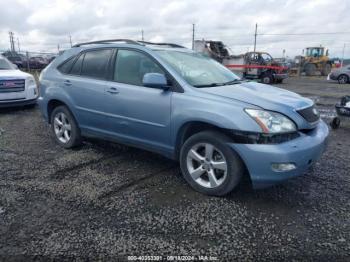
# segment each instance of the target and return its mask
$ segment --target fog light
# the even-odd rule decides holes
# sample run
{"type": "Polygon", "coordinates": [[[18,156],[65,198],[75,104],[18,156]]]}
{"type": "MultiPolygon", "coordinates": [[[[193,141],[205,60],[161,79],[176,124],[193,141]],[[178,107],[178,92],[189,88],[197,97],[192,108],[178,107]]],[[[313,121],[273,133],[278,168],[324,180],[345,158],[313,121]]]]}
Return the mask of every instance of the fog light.
{"type": "Polygon", "coordinates": [[[271,166],[272,170],[276,172],[285,172],[290,171],[296,169],[296,165],[293,163],[272,163],[271,166]]]}

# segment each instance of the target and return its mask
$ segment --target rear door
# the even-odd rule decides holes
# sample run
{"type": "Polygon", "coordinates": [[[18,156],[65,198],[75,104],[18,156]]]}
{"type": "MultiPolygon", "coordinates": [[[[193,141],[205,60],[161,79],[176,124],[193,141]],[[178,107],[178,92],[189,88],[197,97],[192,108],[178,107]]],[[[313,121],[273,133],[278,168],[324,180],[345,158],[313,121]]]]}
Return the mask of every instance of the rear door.
{"type": "Polygon", "coordinates": [[[88,131],[92,131],[103,132],[106,128],[106,116],[104,111],[105,107],[105,96],[106,80],[108,76],[108,72],[113,51],[112,49],[97,49],[84,52],[77,58],[67,75],[63,79],[61,84],[67,92],[73,101],[74,109],[81,129],[88,131]]]}
{"type": "Polygon", "coordinates": [[[118,49],[114,64],[114,72],[112,81],[109,82],[106,90],[106,109],[110,124],[110,131],[118,136],[131,141],[132,143],[136,142],[140,145],[146,145],[160,149],[169,150],[171,102],[172,91],[165,91],[162,89],[150,88],[142,85],[143,76],[147,73],[160,73],[166,75],[165,71],[161,67],[154,59],[147,54],[137,50],[127,49],[118,49]]]}

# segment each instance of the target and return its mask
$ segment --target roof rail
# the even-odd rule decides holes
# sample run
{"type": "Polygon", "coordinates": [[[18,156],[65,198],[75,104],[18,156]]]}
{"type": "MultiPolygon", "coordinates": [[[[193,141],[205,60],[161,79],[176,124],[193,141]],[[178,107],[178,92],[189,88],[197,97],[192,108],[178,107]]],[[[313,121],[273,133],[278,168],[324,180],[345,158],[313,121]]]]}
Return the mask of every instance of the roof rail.
{"type": "Polygon", "coordinates": [[[184,48],[186,47],[177,44],[169,43],[156,43],[144,41],[136,41],[139,43],[147,45],[147,44],[150,45],[154,45],[167,46],[177,48],[184,48]]]}
{"type": "Polygon", "coordinates": [[[137,41],[132,40],[128,39],[110,39],[108,40],[102,40],[87,42],[79,43],[72,46],[75,47],[79,47],[84,45],[97,44],[104,44],[116,42],[124,42],[130,44],[134,44],[139,45],[141,44],[137,41]]]}

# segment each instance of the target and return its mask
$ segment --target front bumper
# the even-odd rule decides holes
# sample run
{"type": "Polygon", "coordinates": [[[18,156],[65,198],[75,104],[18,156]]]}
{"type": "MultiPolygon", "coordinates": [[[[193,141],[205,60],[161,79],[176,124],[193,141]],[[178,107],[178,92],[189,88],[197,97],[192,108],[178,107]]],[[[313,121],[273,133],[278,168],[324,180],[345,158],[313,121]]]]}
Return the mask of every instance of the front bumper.
{"type": "Polygon", "coordinates": [[[15,107],[17,107],[29,105],[33,105],[37,103],[37,98],[33,99],[28,99],[14,100],[10,100],[0,101],[0,108],[15,107]]]}
{"type": "Polygon", "coordinates": [[[274,79],[277,80],[282,80],[288,78],[288,74],[286,73],[275,73],[277,74],[273,74],[274,79]]]}
{"type": "Polygon", "coordinates": [[[252,183],[255,189],[268,187],[282,182],[288,179],[304,174],[312,164],[316,162],[324,151],[327,143],[329,132],[327,125],[321,120],[320,121],[316,128],[307,134],[300,133],[300,137],[284,143],[278,144],[238,144],[232,143],[230,145],[240,156],[244,162],[249,172],[252,183]],[[297,167],[291,171],[279,172],[273,171],[271,167],[272,163],[294,163],[297,167]]]}

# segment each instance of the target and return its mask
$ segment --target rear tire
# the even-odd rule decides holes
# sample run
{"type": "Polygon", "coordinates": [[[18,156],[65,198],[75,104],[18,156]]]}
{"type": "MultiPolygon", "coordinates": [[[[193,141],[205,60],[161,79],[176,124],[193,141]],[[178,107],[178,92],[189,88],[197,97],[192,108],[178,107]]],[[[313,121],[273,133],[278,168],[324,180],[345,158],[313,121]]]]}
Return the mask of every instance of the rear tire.
{"type": "Polygon", "coordinates": [[[283,79],[278,79],[274,81],[276,82],[274,83],[278,84],[282,84],[283,83],[283,79]]]}
{"type": "Polygon", "coordinates": [[[204,194],[218,196],[222,196],[232,191],[240,182],[245,170],[243,162],[237,154],[226,144],[233,141],[229,138],[220,132],[212,131],[204,131],[191,136],[183,145],[180,154],[180,164],[183,176],[188,183],[197,191],[204,194]]]}
{"type": "Polygon", "coordinates": [[[51,115],[51,131],[55,138],[56,142],[60,145],[65,148],[72,148],[77,146],[81,144],[81,133],[77,123],[72,114],[66,106],[57,106],[53,111],[51,115]]]}
{"type": "Polygon", "coordinates": [[[341,74],[338,78],[338,83],[341,84],[345,84],[349,82],[349,77],[346,75],[345,74],[341,74]]]}
{"type": "Polygon", "coordinates": [[[322,69],[321,74],[322,76],[326,76],[331,72],[331,68],[332,68],[330,64],[328,63],[324,65],[322,69]]]}
{"type": "Polygon", "coordinates": [[[314,76],[316,72],[316,65],[314,64],[307,64],[305,67],[305,72],[306,76],[314,76]]]}

